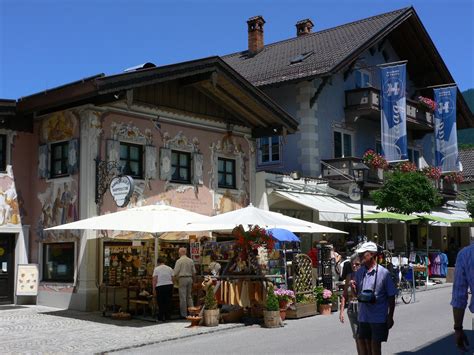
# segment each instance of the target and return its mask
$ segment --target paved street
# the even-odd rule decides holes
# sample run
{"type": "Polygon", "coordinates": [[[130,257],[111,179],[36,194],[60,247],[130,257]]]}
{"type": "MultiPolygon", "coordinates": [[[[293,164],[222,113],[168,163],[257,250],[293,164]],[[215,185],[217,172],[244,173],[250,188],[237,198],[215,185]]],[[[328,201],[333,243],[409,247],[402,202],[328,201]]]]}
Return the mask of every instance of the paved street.
{"type": "MultiPolygon", "coordinates": [[[[179,321],[163,324],[158,324],[139,321],[116,321],[101,317],[99,313],[89,313],[59,310],[45,307],[35,306],[33,307],[0,307],[0,345],[1,353],[93,353],[120,350],[122,354],[135,353],[189,353],[191,348],[194,354],[225,353],[268,354],[296,353],[327,354],[354,354],[354,347],[350,332],[349,324],[340,325],[336,314],[327,317],[319,316],[296,320],[287,320],[284,328],[274,329],[265,329],[258,326],[243,327],[242,325],[222,324],[215,328],[200,327],[192,329],[186,328],[187,322],[179,321]]],[[[397,306],[395,319],[396,325],[390,336],[390,341],[384,348],[384,353],[455,354],[452,344],[451,332],[452,322],[449,304],[451,287],[447,287],[417,294],[417,303],[408,305],[401,304],[397,306]]],[[[466,320],[464,325],[466,329],[471,329],[470,319],[466,320]]],[[[471,341],[474,345],[474,336],[470,330],[471,341]]]]}
{"type": "MultiPolygon", "coordinates": [[[[125,353],[148,354],[155,353],[182,354],[186,353],[201,354],[215,354],[219,353],[234,354],[296,354],[355,354],[355,349],[350,330],[349,324],[340,325],[336,314],[326,317],[320,316],[297,320],[286,321],[285,327],[277,329],[266,329],[256,326],[235,329],[210,335],[163,343],[122,352],[125,353]]],[[[451,287],[418,293],[415,304],[406,305],[402,303],[397,306],[395,317],[395,326],[391,332],[388,344],[384,345],[383,354],[395,353],[408,354],[458,354],[453,346],[451,333],[452,325],[451,310],[449,306],[451,287]]],[[[464,327],[472,330],[471,319],[465,319],[464,327]]],[[[470,331],[471,344],[474,344],[473,330],[470,331]]]]}

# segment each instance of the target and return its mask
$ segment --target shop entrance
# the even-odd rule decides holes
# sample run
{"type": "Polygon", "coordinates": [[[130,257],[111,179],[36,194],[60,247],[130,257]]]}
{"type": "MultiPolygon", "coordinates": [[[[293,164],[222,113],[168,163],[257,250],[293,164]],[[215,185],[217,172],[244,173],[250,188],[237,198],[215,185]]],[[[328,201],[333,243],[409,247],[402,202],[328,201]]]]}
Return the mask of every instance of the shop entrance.
{"type": "Polygon", "coordinates": [[[0,304],[9,304],[13,303],[14,285],[14,245],[15,235],[11,234],[0,234],[0,304]]]}

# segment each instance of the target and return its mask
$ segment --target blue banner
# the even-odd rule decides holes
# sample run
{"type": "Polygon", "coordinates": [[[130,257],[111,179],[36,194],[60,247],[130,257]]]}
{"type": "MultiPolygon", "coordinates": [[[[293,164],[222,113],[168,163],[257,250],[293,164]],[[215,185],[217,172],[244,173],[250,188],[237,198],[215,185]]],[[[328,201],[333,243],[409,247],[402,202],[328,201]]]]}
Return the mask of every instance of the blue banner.
{"type": "Polygon", "coordinates": [[[406,64],[399,65],[381,68],[381,133],[382,153],[388,162],[407,160],[407,143],[406,120],[406,64]]]}
{"type": "Polygon", "coordinates": [[[456,101],[457,87],[444,87],[446,88],[434,89],[434,99],[436,103],[435,116],[435,144],[436,148],[435,153],[435,163],[437,167],[441,168],[442,172],[460,171],[458,152],[456,121],[456,101]]]}

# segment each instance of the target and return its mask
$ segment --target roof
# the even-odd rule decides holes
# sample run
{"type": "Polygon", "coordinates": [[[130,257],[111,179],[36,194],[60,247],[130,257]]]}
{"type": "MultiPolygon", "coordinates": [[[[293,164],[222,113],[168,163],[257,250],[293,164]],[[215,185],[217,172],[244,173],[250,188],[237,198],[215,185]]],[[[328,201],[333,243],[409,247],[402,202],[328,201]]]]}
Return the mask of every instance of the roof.
{"type": "Polygon", "coordinates": [[[474,180],[474,148],[469,148],[471,149],[467,149],[459,150],[459,160],[461,161],[463,169],[463,175],[466,180],[471,179],[469,180],[474,180]]]}
{"type": "Polygon", "coordinates": [[[218,120],[251,128],[255,137],[289,133],[294,133],[298,127],[298,122],[262,91],[250,83],[219,57],[211,57],[158,67],[150,67],[109,76],[101,74],[22,98],[18,101],[17,108],[22,115],[39,115],[91,103],[99,105],[117,101],[121,94],[130,89],[139,88],[172,81],[176,81],[183,86],[192,86],[199,90],[204,91],[213,101],[232,112],[237,121],[228,122],[231,118],[214,117],[218,120]]]}
{"type": "Polygon", "coordinates": [[[239,52],[222,57],[225,61],[256,86],[266,85],[298,79],[309,76],[318,76],[329,72],[348,56],[396,20],[403,17],[411,8],[405,8],[399,10],[375,16],[321,31],[266,45],[262,51],[253,56],[249,56],[247,51],[239,52]],[[291,65],[291,61],[299,55],[310,52],[314,53],[301,63],[291,65]]]}
{"type": "MultiPolygon", "coordinates": [[[[340,71],[349,69],[352,65],[363,52],[379,44],[388,37],[396,52],[404,59],[412,63],[407,69],[413,82],[421,87],[455,82],[453,78],[413,7],[408,7],[316,32],[266,45],[259,53],[251,55],[247,50],[228,55],[222,57],[227,63],[253,84],[260,87],[280,84],[293,81],[306,80],[317,77],[329,76],[340,71]]],[[[459,90],[457,98],[458,114],[458,128],[474,127],[474,118],[459,90]]]]}

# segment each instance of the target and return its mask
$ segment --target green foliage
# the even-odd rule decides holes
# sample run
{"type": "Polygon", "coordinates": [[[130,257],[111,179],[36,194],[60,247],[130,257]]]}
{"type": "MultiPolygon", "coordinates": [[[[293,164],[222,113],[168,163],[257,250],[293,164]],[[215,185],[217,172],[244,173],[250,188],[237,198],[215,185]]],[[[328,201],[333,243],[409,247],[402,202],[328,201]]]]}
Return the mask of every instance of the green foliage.
{"type": "Polygon", "coordinates": [[[396,171],[389,175],[384,185],[381,189],[371,192],[371,197],[374,201],[379,209],[386,209],[391,212],[406,214],[426,212],[429,213],[435,207],[441,205],[442,199],[436,188],[432,184],[421,172],[404,172],[396,171]]]}
{"type": "Polygon", "coordinates": [[[318,304],[330,304],[336,302],[337,302],[337,295],[333,292],[324,288],[323,286],[317,286],[313,289],[313,293],[316,299],[318,304]]]}
{"type": "Polygon", "coordinates": [[[266,310],[269,311],[279,311],[279,304],[278,297],[275,295],[273,285],[270,285],[267,290],[266,310]]]}
{"type": "Polygon", "coordinates": [[[468,200],[466,207],[467,210],[471,217],[472,218],[474,218],[474,194],[471,193],[468,200]]]}
{"type": "Polygon", "coordinates": [[[214,288],[212,285],[207,288],[204,302],[204,306],[206,310],[212,310],[217,309],[218,306],[217,301],[214,294],[214,288]]]}

